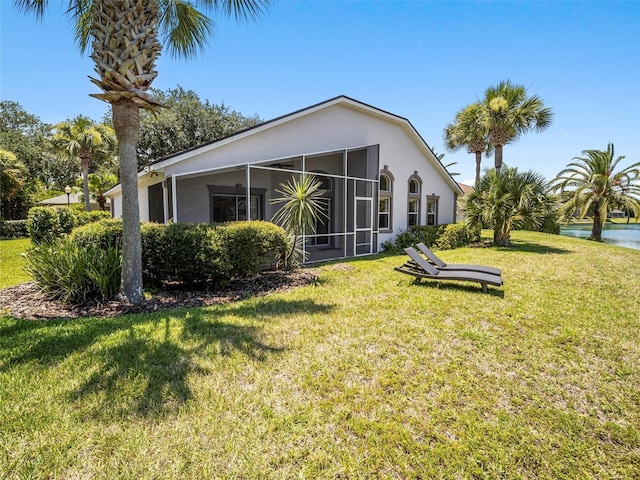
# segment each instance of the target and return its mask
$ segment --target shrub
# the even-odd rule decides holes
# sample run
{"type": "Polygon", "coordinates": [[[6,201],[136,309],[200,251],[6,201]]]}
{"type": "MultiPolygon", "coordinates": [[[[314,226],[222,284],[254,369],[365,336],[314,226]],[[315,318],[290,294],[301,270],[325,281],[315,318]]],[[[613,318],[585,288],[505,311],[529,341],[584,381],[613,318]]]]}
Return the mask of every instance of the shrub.
{"type": "Polygon", "coordinates": [[[429,247],[434,246],[441,249],[449,249],[467,245],[480,238],[480,231],[469,227],[464,223],[460,222],[453,224],[448,224],[424,226],[413,226],[397,235],[395,241],[387,241],[382,244],[383,251],[401,253],[403,248],[413,246],[419,243],[423,243],[429,247]]]}
{"type": "Polygon", "coordinates": [[[98,221],[111,219],[111,215],[109,212],[97,210],[88,212],[84,211],[78,212],[75,213],[76,219],[76,226],[81,226],[98,221]]]}
{"type": "Polygon", "coordinates": [[[106,248],[111,245],[117,246],[118,248],[122,248],[122,221],[117,219],[109,219],[91,223],[75,228],[69,237],[76,243],[83,246],[96,245],[106,248]]]}
{"type": "Polygon", "coordinates": [[[87,301],[101,301],[112,297],[119,291],[121,271],[121,259],[120,248],[112,244],[105,247],[96,244],[80,245],[76,243],[69,237],[64,237],[47,243],[41,243],[30,248],[25,255],[25,270],[34,280],[46,295],[51,298],[73,303],[79,303],[87,301]]]}
{"type": "Polygon", "coordinates": [[[232,275],[238,277],[254,275],[261,270],[280,266],[285,259],[289,245],[288,237],[282,228],[270,222],[262,221],[250,221],[246,222],[236,222],[220,227],[226,259],[229,264],[232,275]]]}
{"type": "Polygon", "coordinates": [[[480,233],[478,229],[473,229],[463,222],[458,222],[458,223],[446,225],[436,240],[434,246],[443,250],[456,248],[468,245],[479,238],[480,233]]]}
{"type": "Polygon", "coordinates": [[[146,276],[149,281],[156,284],[160,282],[178,282],[191,285],[209,282],[216,284],[224,284],[230,278],[229,265],[224,261],[225,257],[220,235],[214,226],[207,224],[179,224],[155,227],[146,227],[143,251],[143,272],[147,271],[146,276]]]}
{"type": "Polygon", "coordinates": [[[0,220],[0,238],[25,238],[29,236],[27,225],[27,219],[21,220],[7,220],[9,221],[0,220]]]}
{"type": "Polygon", "coordinates": [[[27,221],[27,226],[29,234],[33,243],[37,244],[52,241],[60,235],[60,225],[58,215],[56,209],[47,207],[34,207],[29,210],[27,221]]]}
{"type": "Polygon", "coordinates": [[[27,229],[33,243],[51,242],[62,235],[70,233],[76,224],[76,217],[72,210],[67,208],[45,207],[32,207],[29,211],[27,221],[27,229]]]}

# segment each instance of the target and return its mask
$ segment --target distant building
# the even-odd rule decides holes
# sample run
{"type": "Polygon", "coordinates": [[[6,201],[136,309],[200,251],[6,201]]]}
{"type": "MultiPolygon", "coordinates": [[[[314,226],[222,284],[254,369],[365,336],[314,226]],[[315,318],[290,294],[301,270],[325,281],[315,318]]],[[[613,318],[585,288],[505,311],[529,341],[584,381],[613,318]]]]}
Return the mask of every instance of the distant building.
{"type": "Polygon", "coordinates": [[[474,187],[461,183],[456,183],[463,193],[458,198],[456,208],[456,221],[460,221],[464,220],[464,212],[462,206],[464,202],[464,198],[470,193],[474,191],[474,187]]]}

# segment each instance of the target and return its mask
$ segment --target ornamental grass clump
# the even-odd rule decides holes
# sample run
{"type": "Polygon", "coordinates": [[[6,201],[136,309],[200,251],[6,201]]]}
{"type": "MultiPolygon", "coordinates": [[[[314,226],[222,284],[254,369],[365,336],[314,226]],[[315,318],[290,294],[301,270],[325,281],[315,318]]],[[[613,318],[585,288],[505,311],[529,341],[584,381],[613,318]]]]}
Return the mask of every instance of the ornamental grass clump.
{"type": "Polygon", "coordinates": [[[51,298],[69,303],[77,303],[103,301],[113,297],[118,293],[120,284],[121,262],[121,253],[118,245],[109,245],[105,246],[96,244],[80,245],[72,241],[73,240],[66,236],[52,242],[39,244],[32,247],[25,253],[25,270],[45,294],[51,298]]]}

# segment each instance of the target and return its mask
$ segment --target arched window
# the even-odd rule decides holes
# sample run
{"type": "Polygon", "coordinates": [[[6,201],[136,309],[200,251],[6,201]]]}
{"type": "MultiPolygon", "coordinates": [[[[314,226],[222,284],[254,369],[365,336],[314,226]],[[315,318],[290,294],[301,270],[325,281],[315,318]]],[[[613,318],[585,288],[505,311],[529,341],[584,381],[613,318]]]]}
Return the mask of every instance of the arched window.
{"type": "Polygon", "coordinates": [[[392,218],[391,214],[392,210],[393,192],[393,182],[394,178],[386,164],[382,170],[381,170],[379,178],[379,196],[378,219],[378,229],[384,232],[388,232],[392,231],[392,218]]]}
{"type": "Polygon", "coordinates": [[[414,173],[408,180],[408,193],[407,216],[407,226],[420,225],[421,207],[421,193],[422,181],[415,170],[414,173]]]}

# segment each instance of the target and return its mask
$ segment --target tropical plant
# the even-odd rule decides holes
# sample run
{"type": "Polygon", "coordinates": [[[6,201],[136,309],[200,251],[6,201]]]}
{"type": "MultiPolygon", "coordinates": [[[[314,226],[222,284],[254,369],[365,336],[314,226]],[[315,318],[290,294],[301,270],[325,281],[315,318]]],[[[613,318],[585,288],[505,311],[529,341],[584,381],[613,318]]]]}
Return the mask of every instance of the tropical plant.
{"type": "Polygon", "coordinates": [[[0,218],[3,218],[2,204],[16,196],[24,186],[24,180],[27,173],[27,169],[22,162],[18,161],[15,155],[11,152],[6,150],[0,149],[0,218]]]}
{"type": "Polygon", "coordinates": [[[517,229],[540,230],[547,220],[555,210],[555,198],[549,191],[548,184],[542,175],[534,171],[518,172],[517,168],[510,168],[506,166],[499,172],[495,169],[488,170],[474,190],[465,197],[464,209],[466,223],[473,228],[491,228],[494,232],[494,243],[499,246],[510,246],[510,231],[517,229]]]}
{"type": "Polygon", "coordinates": [[[115,133],[112,128],[104,124],[97,124],[87,117],[80,115],[73,119],[60,123],[53,127],[56,131],[51,140],[53,146],[60,151],[65,153],[68,157],[80,159],[82,171],[85,210],[90,212],[89,164],[92,159],[104,156],[111,156],[115,153],[116,145],[115,133]]]}
{"type": "Polygon", "coordinates": [[[321,189],[322,182],[312,174],[307,174],[298,179],[294,176],[287,184],[280,184],[280,189],[275,190],[281,197],[272,199],[271,204],[282,204],[281,208],[273,215],[272,221],[284,228],[291,238],[290,245],[284,259],[285,267],[295,267],[303,260],[301,240],[306,234],[314,235],[317,221],[324,222],[327,218],[323,212],[321,203],[325,190],[321,189]]]}
{"type": "MultiPolygon", "coordinates": [[[[123,236],[122,294],[133,303],[142,302],[142,255],[138,196],[136,147],[140,122],[140,108],[157,111],[163,106],[147,92],[156,76],[155,63],[162,49],[158,34],[165,40],[170,54],[186,58],[194,55],[206,42],[214,27],[214,22],[197,8],[207,9],[240,19],[257,18],[268,4],[268,0],[70,0],[68,11],[75,23],[75,35],[82,53],[90,46],[98,77],[91,80],[104,92],[93,96],[110,103],[112,107],[113,126],[117,137],[122,190],[123,236]]],[[[15,0],[16,5],[26,12],[32,12],[41,18],[47,4],[47,0],[15,0]]]]}
{"type": "Polygon", "coordinates": [[[449,124],[445,127],[444,136],[445,144],[448,149],[454,151],[464,148],[470,153],[475,153],[476,169],[475,185],[479,183],[480,177],[482,153],[490,155],[492,151],[492,147],[488,140],[488,134],[484,120],[485,117],[482,104],[477,102],[464,108],[457,112],[454,122],[449,124]]]}
{"type": "Polygon", "coordinates": [[[482,120],[484,132],[488,135],[489,144],[495,149],[495,169],[499,174],[503,161],[503,146],[517,140],[522,135],[533,129],[537,132],[542,131],[550,126],[553,114],[550,108],[544,106],[543,101],[537,96],[528,97],[526,87],[519,85],[515,85],[508,80],[500,82],[496,87],[490,87],[486,90],[482,105],[483,118],[482,120]]]}
{"type": "Polygon", "coordinates": [[[116,175],[105,173],[90,173],[88,176],[88,186],[91,198],[97,202],[101,211],[105,210],[107,199],[103,194],[118,183],[118,179],[116,175]]]}
{"type": "Polygon", "coordinates": [[[583,157],[573,157],[574,162],[569,163],[566,169],[562,170],[553,182],[554,188],[560,191],[564,199],[561,209],[563,216],[567,219],[579,212],[582,220],[589,212],[593,212],[593,226],[589,239],[601,242],[602,226],[611,210],[621,208],[634,212],[636,220],[640,214],[640,161],[616,172],[619,164],[625,157],[621,156],[615,157],[614,143],[609,143],[606,150],[583,150],[583,157]]]}

